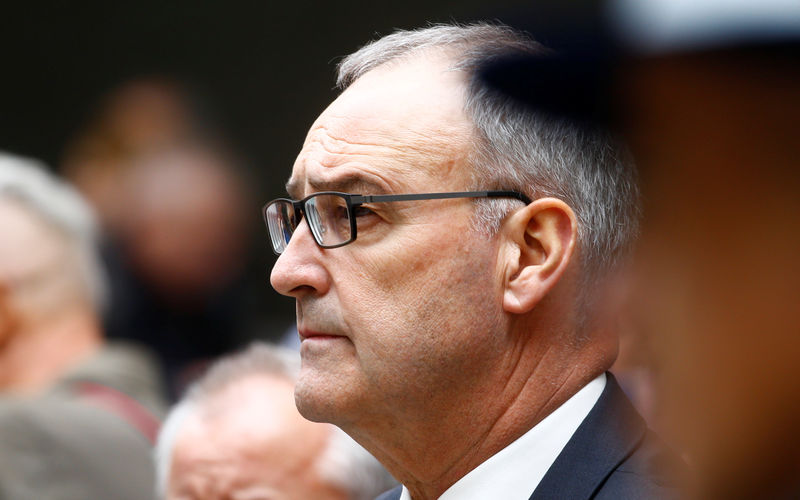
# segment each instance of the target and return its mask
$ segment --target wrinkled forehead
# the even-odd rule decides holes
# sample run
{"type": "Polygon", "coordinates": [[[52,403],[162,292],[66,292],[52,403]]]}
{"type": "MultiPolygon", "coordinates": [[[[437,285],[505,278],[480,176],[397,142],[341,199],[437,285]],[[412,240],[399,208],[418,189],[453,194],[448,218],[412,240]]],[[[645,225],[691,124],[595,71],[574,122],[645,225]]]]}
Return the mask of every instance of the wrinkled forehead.
{"type": "Polygon", "coordinates": [[[296,197],[340,184],[341,178],[362,178],[349,181],[346,188],[367,187],[352,184],[378,184],[372,188],[390,192],[411,189],[423,189],[423,185],[435,180],[450,179],[458,181],[465,175],[465,159],[469,151],[474,128],[464,109],[466,89],[464,72],[450,70],[449,60],[440,54],[422,55],[386,64],[364,74],[349,87],[323,112],[310,129],[294,167],[288,188],[291,195],[296,197]]]}

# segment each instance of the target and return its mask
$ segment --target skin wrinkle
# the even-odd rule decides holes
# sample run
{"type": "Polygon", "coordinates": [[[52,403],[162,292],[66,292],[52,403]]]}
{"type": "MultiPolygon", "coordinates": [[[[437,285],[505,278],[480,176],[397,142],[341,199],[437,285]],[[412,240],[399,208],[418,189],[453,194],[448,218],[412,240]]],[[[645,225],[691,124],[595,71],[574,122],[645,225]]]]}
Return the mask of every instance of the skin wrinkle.
{"type": "MultiPolygon", "coordinates": [[[[460,462],[476,462],[480,463],[480,457],[475,457],[479,450],[474,444],[485,441],[499,426],[500,421],[506,418],[519,401],[521,391],[508,390],[514,378],[513,376],[522,359],[520,348],[513,351],[515,360],[511,363],[514,368],[507,371],[508,375],[504,381],[503,388],[503,396],[510,392],[512,402],[504,412],[500,413],[486,429],[486,431],[476,437],[472,446],[469,447],[464,455],[460,457],[455,457],[450,466],[446,468],[437,480],[441,480],[451,473],[453,468],[460,462]]],[[[523,385],[530,383],[533,377],[523,381],[523,385]]],[[[544,356],[552,349],[548,348],[544,356]]],[[[508,399],[505,397],[496,399],[508,399]]]]}
{"type": "MultiPolygon", "coordinates": [[[[400,155],[392,158],[403,161],[407,158],[419,157],[436,159],[432,163],[440,163],[436,160],[443,161],[446,157],[438,146],[447,143],[446,138],[457,137],[463,134],[462,127],[443,127],[428,131],[407,130],[410,141],[396,141],[393,135],[381,131],[382,126],[390,121],[370,118],[365,120],[363,128],[354,130],[347,138],[347,132],[341,138],[336,136],[335,128],[321,123],[313,129],[304,147],[309,147],[310,151],[315,151],[314,145],[318,147],[333,158],[340,156],[360,156],[360,148],[374,148],[388,155],[400,155]],[[377,141],[368,141],[373,136],[377,141]]],[[[328,116],[326,123],[335,123],[344,117],[328,116]]],[[[371,154],[367,154],[368,158],[372,158],[371,154]]]]}
{"type": "MultiPolygon", "coordinates": [[[[523,349],[517,349],[513,350],[515,361],[511,363],[514,368],[507,371],[509,375],[504,381],[502,396],[497,398],[499,400],[508,401],[505,411],[499,414],[483,434],[475,439],[476,443],[486,441],[489,436],[502,428],[501,422],[506,419],[514,420],[518,417],[511,414],[518,412],[518,408],[530,404],[524,399],[525,387],[534,384],[542,384],[542,379],[538,373],[540,367],[547,364],[542,361],[547,359],[549,354],[557,355],[552,346],[548,346],[540,358],[529,363],[534,365],[533,371],[529,377],[520,379],[519,384],[511,385],[515,379],[514,375],[520,372],[516,369],[522,364],[522,355],[523,349]]],[[[552,403],[559,396],[560,390],[555,390],[540,408],[540,410],[525,421],[525,426],[532,427],[541,421],[553,410],[552,403]]],[[[479,465],[481,460],[474,460],[475,455],[479,450],[472,446],[463,456],[458,458],[438,479],[445,477],[452,467],[460,461],[478,462],[474,466],[479,465]]],[[[577,367],[573,367],[569,374],[562,380],[559,389],[563,388],[566,381],[575,371],[577,367]]],[[[507,435],[506,439],[513,438],[507,435]]]]}
{"type": "MultiPolygon", "coordinates": [[[[326,150],[323,155],[315,156],[313,149],[309,152],[309,156],[302,157],[303,167],[308,168],[307,162],[313,162],[327,169],[333,169],[337,167],[348,167],[354,169],[354,174],[365,178],[372,184],[385,187],[379,189],[375,192],[365,192],[360,194],[374,194],[416,192],[403,189],[402,184],[394,181],[407,175],[409,170],[423,168],[432,177],[450,177],[457,163],[457,159],[450,159],[444,162],[438,162],[435,158],[441,154],[423,150],[409,154],[401,155],[400,162],[396,162],[397,157],[385,156],[392,161],[381,160],[379,147],[378,153],[372,152],[362,154],[348,153],[336,153],[326,150]],[[362,156],[371,160],[363,164],[359,161],[352,159],[362,156]],[[439,165],[436,169],[429,166],[432,164],[439,165]],[[381,172],[376,171],[375,167],[382,168],[381,172]]],[[[300,191],[298,184],[295,180],[290,180],[287,186],[287,191],[298,199],[312,192],[320,190],[331,190],[327,188],[300,191]]],[[[339,172],[327,174],[322,169],[318,185],[335,183],[331,178],[323,179],[328,175],[334,178],[339,172]]],[[[446,145],[442,143],[436,148],[440,151],[446,145]]]]}
{"type": "Polygon", "coordinates": [[[533,418],[537,423],[549,414],[563,402],[558,398],[562,397],[562,391],[566,386],[568,380],[577,372],[577,366],[573,366],[568,373],[562,376],[560,382],[556,382],[556,389],[552,391],[549,396],[540,407],[538,411],[533,418]]]}
{"type": "MultiPolygon", "coordinates": [[[[414,151],[416,148],[398,142],[396,146],[386,142],[392,140],[391,136],[380,133],[380,127],[374,127],[377,129],[373,133],[378,134],[378,141],[370,142],[365,139],[361,140],[354,138],[344,138],[345,133],[341,136],[337,136],[333,129],[321,123],[312,129],[309,135],[309,140],[305,145],[312,146],[316,144],[322,151],[327,153],[334,157],[339,155],[358,156],[359,147],[363,147],[376,148],[387,154],[398,153],[402,155],[409,150],[414,151]]],[[[335,122],[343,118],[333,115],[326,121],[335,122]]],[[[350,134],[355,137],[359,137],[358,133],[350,134]]]]}
{"type": "MultiPolygon", "coordinates": [[[[552,346],[548,347],[541,357],[533,362],[534,367],[530,376],[519,381],[518,385],[512,387],[513,376],[508,378],[504,387],[503,394],[511,397],[505,411],[497,417],[484,438],[501,427],[500,422],[507,418],[511,420],[518,418],[512,414],[517,412],[518,408],[530,404],[524,399],[525,388],[535,384],[539,385],[543,384],[543,378],[538,372],[541,367],[548,363],[544,362],[551,353],[557,356],[552,346]]],[[[554,408],[553,402],[559,395],[567,379],[571,377],[576,368],[574,366],[568,375],[562,380],[558,390],[554,391],[535,414],[531,415],[525,422],[526,426],[531,427],[543,420],[554,408]]],[[[515,367],[521,364],[522,357],[518,355],[515,367]]],[[[515,369],[511,374],[518,373],[515,369]]]]}

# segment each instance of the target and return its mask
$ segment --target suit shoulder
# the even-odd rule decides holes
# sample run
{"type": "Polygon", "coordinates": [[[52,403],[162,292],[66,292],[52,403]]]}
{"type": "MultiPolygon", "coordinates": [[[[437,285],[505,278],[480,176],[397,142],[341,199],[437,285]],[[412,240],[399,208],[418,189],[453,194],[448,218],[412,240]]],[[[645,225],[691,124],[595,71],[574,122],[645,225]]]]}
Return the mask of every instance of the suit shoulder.
{"type": "Polygon", "coordinates": [[[595,496],[596,500],[625,499],[640,499],[645,500],[676,499],[681,498],[681,486],[686,474],[686,465],[657,435],[648,430],[640,445],[610,474],[595,496]]]}

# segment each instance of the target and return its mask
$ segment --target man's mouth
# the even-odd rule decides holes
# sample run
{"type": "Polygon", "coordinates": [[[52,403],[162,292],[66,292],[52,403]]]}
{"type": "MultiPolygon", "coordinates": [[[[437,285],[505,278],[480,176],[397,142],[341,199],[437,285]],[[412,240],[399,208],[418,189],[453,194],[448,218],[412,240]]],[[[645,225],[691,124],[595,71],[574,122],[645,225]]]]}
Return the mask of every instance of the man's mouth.
{"type": "Polygon", "coordinates": [[[308,329],[300,329],[298,331],[301,341],[304,341],[309,339],[320,340],[343,338],[344,336],[336,334],[308,329]]]}

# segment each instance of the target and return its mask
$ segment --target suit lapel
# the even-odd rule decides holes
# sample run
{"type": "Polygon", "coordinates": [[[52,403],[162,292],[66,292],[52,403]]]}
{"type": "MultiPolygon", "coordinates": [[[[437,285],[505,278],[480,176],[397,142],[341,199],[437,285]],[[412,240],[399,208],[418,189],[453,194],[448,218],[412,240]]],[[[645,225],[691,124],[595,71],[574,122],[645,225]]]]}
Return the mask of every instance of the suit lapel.
{"type": "Polygon", "coordinates": [[[589,499],[592,495],[614,469],[635,450],[645,435],[647,425],[631,404],[612,375],[607,373],[606,387],[595,405],[555,461],[531,496],[529,500],[560,500],[567,499],[576,500],[589,499]]]}

